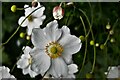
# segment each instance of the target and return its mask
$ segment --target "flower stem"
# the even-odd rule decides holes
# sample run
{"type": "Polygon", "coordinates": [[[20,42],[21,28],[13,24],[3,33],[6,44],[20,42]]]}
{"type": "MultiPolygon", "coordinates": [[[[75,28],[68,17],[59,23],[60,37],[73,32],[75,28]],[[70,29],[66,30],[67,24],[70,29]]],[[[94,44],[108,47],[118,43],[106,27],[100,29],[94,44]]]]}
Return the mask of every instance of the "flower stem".
{"type": "MultiPolygon", "coordinates": [[[[95,42],[94,34],[93,33],[92,29],[92,25],[91,25],[89,20],[87,16],[83,10],[79,9],[78,10],[83,13],[87,20],[89,27],[90,27],[90,31],[92,36],[92,40],[95,42]]],[[[91,72],[92,74],[94,71],[96,59],[96,49],[95,45],[93,45],[94,51],[94,59],[91,72]]]]}
{"type": "Polygon", "coordinates": [[[21,23],[16,30],[12,35],[13,36],[10,36],[6,42],[2,43],[2,45],[0,45],[0,47],[1,47],[8,43],[18,31],[25,20],[34,12],[42,7],[43,6],[39,7],[30,13],[21,23]]]}
{"type": "MultiPolygon", "coordinates": [[[[110,33],[109,33],[105,42],[104,45],[106,45],[110,37],[110,33]]],[[[115,23],[114,22],[112,30],[114,30],[115,27],[118,21],[118,18],[115,23]]]]}
{"type": "MultiPolygon", "coordinates": [[[[88,1],[88,3],[90,7],[91,13],[91,27],[93,24],[93,9],[91,4],[89,0],[88,1]]],[[[90,28],[86,36],[87,37],[88,37],[90,33],[90,28]]]]}
{"type": "Polygon", "coordinates": [[[86,34],[87,34],[85,25],[83,20],[81,16],[80,17],[84,30],[85,34],[85,52],[83,61],[82,66],[80,72],[81,72],[84,66],[86,57],[87,51],[87,39],[86,34]]]}

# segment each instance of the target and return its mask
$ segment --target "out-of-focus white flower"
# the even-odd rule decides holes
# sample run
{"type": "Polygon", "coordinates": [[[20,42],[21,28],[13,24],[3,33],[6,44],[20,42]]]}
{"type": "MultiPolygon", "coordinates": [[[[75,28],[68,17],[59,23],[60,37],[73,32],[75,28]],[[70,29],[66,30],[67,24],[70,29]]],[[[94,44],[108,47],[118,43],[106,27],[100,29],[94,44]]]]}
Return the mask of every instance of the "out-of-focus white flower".
{"type": "Polygon", "coordinates": [[[63,18],[64,14],[64,11],[61,6],[57,6],[53,8],[53,15],[54,19],[59,19],[59,20],[63,18]]]}
{"type": "Polygon", "coordinates": [[[34,77],[38,74],[37,73],[31,70],[32,60],[32,58],[29,53],[30,53],[31,49],[30,47],[26,46],[24,50],[24,48],[23,46],[24,51],[23,49],[24,55],[23,53],[21,57],[18,61],[17,64],[17,68],[19,68],[24,69],[22,71],[24,75],[28,74],[32,77],[34,77]]]}
{"type": "Polygon", "coordinates": [[[27,34],[30,35],[31,35],[33,27],[34,28],[40,28],[40,24],[41,26],[43,22],[46,17],[47,16],[43,15],[45,8],[44,6],[43,8],[38,1],[38,6],[36,7],[29,7],[29,5],[26,5],[24,6],[25,10],[25,16],[20,17],[20,19],[18,21],[19,26],[21,23],[23,24],[20,26],[25,27],[27,26],[27,34]],[[23,23],[22,22],[31,12],[33,12],[23,23]],[[39,7],[41,7],[41,8],[37,10],[34,12],[33,11],[39,7]]]}
{"type": "Polygon", "coordinates": [[[108,73],[107,78],[120,78],[120,66],[116,67],[118,66],[112,66],[108,67],[108,71],[109,72],[105,72],[106,75],[108,73]]]}
{"type": "Polygon", "coordinates": [[[47,70],[47,73],[52,75],[53,77],[58,78],[64,75],[65,76],[69,75],[68,74],[68,68],[67,64],[70,64],[72,60],[72,54],[73,54],[77,53],[80,49],[82,44],[80,39],[75,36],[70,34],[70,31],[68,27],[66,26],[64,26],[60,29],[58,29],[58,24],[56,20],[53,21],[47,24],[47,26],[43,29],[33,29],[33,32],[31,36],[32,42],[34,46],[34,49],[32,49],[31,54],[33,58],[32,70],[33,70],[38,73],[41,73],[43,76],[47,70]]]}
{"type": "Polygon", "coordinates": [[[0,80],[6,78],[13,78],[13,80],[16,80],[14,76],[9,73],[10,71],[10,69],[9,68],[4,66],[0,66],[0,80]]]}

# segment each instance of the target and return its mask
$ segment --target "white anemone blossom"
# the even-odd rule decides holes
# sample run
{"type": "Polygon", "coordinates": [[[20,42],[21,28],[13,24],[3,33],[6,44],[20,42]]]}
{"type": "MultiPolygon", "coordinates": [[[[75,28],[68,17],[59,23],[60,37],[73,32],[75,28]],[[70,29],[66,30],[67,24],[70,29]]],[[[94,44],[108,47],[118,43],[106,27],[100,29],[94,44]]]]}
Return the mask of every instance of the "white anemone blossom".
{"type": "Polygon", "coordinates": [[[7,78],[10,78],[8,79],[13,78],[11,79],[16,80],[14,76],[9,73],[10,71],[10,69],[9,68],[4,66],[0,66],[0,80],[7,78]]]}
{"type": "Polygon", "coordinates": [[[27,47],[26,45],[25,50],[23,46],[24,51],[23,49],[24,55],[23,53],[21,57],[18,61],[17,64],[17,68],[21,68],[24,75],[28,74],[32,77],[34,77],[38,74],[37,73],[31,70],[32,61],[32,57],[29,55],[31,54],[29,54],[32,49],[28,46],[27,47]]]}
{"type": "Polygon", "coordinates": [[[69,75],[68,74],[68,67],[67,65],[71,63],[72,59],[72,54],[73,54],[77,53],[80,49],[82,44],[80,39],[75,36],[70,34],[70,31],[68,27],[66,26],[64,26],[60,29],[58,29],[58,24],[56,20],[53,21],[49,23],[48,23],[46,27],[42,29],[37,29],[39,28],[35,29],[34,27],[33,32],[31,36],[32,42],[34,46],[34,47],[31,52],[32,53],[30,53],[33,58],[33,63],[31,67],[32,69],[33,70],[38,73],[42,75],[46,74],[44,73],[51,74],[53,77],[58,78],[59,78],[64,75],[65,76],[69,75]]]}
{"type": "Polygon", "coordinates": [[[43,22],[46,17],[47,16],[43,15],[45,8],[46,7],[41,6],[39,2],[38,1],[38,6],[36,7],[29,7],[29,5],[26,5],[24,6],[25,10],[25,16],[20,17],[20,19],[18,21],[19,26],[21,23],[23,24],[20,26],[25,27],[27,26],[27,34],[30,35],[31,35],[33,27],[34,28],[40,28],[40,24],[41,26],[43,22]],[[23,23],[22,22],[31,12],[33,12],[23,23]],[[39,7],[42,7],[34,12],[33,11],[39,7]]]}

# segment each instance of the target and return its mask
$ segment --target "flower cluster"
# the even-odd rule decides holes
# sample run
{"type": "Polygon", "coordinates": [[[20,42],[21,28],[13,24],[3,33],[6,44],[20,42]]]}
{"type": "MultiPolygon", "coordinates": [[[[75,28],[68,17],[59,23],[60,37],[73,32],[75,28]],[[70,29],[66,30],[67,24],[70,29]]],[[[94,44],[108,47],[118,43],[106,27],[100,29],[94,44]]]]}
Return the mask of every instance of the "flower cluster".
{"type": "MultiPolygon", "coordinates": [[[[27,25],[27,34],[31,36],[31,41],[34,47],[31,47],[27,46],[23,47],[23,51],[24,53],[18,61],[17,64],[17,68],[21,68],[24,75],[28,74],[32,77],[34,77],[40,74],[44,77],[48,75],[52,75],[53,78],[75,78],[74,72],[75,74],[78,70],[78,69],[77,65],[73,63],[72,59],[72,55],[78,52],[81,48],[82,43],[81,42],[80,38],[78,38],[70,33],[70,29],[66,26],[64,25],[60,30],[58,27],[58,21],[56,20],[50,21],[52,22],[47,23],[46,27],[42,28],[40,28],[40,24],[41,26],[43,22],[46,17],[47,16],[43,15],[45,8],[38,2],[36,3],[38,4],[35,8],[35,6],[30,7],[27,5],[24,6],[25,10],[25,16],[22,16],[18,21],[19,25],[23,27],[26,27],[27,25]],[[39,8],[38,10],[34,10],[39,8]],[[31,14],[32,11],[34,13],[31,14]],[[34,12],[33,11],[36,11],[34,12]]],[[[61,7],[62,6],[58,6],[53,9],[53,16],[55,19],[59,19],[63,18],[63,11],[61,7]]]]}
{"type": "MultiPolygon", "coordinates": [[[[43,23],[46,18],[46,15],[44,15],[45,7],[35,0],[33,0],[32,3],[32,7],[31,7],[28,5],[24,5],[25,16],[20,17],[18,21],[19,26],[23,27],[27,27],[26,33],[27,33],[28,40],[31,40],[32,44],[31,46],[24,46],[23,49],[22,48],[24,55],[23,53],[16,63],[18,68],[22,69],[22,72],[24,75],[29,74],[32,78],[40,74],[45,78],[47,75],[50,79],[49,75],[53,76],[51,77],[54,78],[75,78],[74,72],[75,74],[78,70],[78,66],[75,64],[74,63],[72,59],[72,55],[80,51],[82,43],[81,42],[80,38],[76,37],[75,35],[71,35],[70,30],[66,25],[62,26],[62,28],[58,28],[59,26],[58,21],[56,20],[50,21],[52,22],[47,23],[46,27],[42,28],[40,27],[43,23]]],[[[60,5],[53,8],[53,15],[54,19],[58,19],[59,20],[63,18],[64,12],[64,11],[61,6],[63,4],[61,3],[60,5]]],[[[8,68],[4,67],[2,68],[0,68],[0,71],[2,74],[0,78],[14,78],[14,76],[10,75],[9,72],[10,71],[8,68]],[[4,75],[5,74],[7,75],[4,75]]],[[[11,6],[11,10],[12,12],[16,12],[18,9],[16,5],[11,6]]],[[[21,32],[20,37],[25,37],[25,34],[21,32]]]]}
{"type": "MultiPolygon", "coordinates": [[[[115,33],[114,30],[114,26],[115,28],[117,21],[118,23],[118,18],[112,27],[109,22],[106,26],[106,30],[108,31],[108,35],[104,43],[101,43],[97,41],[101,41],[95,37],[94,32],[92,28],[93,24],[94,26],[96,25],[93,19],[93,15],[91,15],[91,20],[90,22],[89,18],[86,13],[81,9],[79,7],[76,2],[74,5],[73,2],[65,3],[67,2],[62,2],[58,5],[54,7],[51,14],[54,19],[51,18],[47,20],[47,16],[44,13],[46,8],[42,5],[36,0],[32,0],[31,6],[26,4],[25,3],[24,8],[19,8],[15,5],[11,6],[11,11],[15,13],[18,10],[24,10],[24,16],[21,16],[18,21],[19,26],[10,38],[4,43],[0,46],[0,47],[8,43],[11,39],[18,31],[21,27],[27,27],[21,29],[26,29],[26,32],[21,32],[19,36],[22,38],[26,38],[28,43],[21,47],[23,47],[17,62],[16,62],[10,73],[10,69],[4,66],[0,67],[0,80],[6,78],[10,78],[14,79],[16,78],[12,75],[11,75],[16,65],[18,69],[22,69],[23,76],[29,74],[30,77],[33,78],[40,75],[44,78],[61,78],[59,79],[68,78],[76,78],[75,73],[78,72],[78,67],[76,63],[80,60],[80,64],[83,57],[83,62],[79,66],[80,69],[78,75],[84,74],[81,76],[85,76],[88,79],[95,78],[99,73],[97,74],[93,72],[97,72],[97,70],[101,69],[101,73],[102,71],[106,79],[107,78],[116,78],[120,77],[119,73],[120,71],[120,66],[116,67],[115,65],[115,67],[109,66],[111,67],[105,66],[109,68],[108,69],[107,72],[104,71],[98,66],[101,65],[101,62],[97,60],[101,58],[101,54],[99,58],[97,51],[100,49],[104,51],[104,49],[106,54],[107,52],[107,44],[108,42],[115,43],[116,39],[111,36],[115,33]],[[82,24],[83,26],[85,35],[81,35],[79,38],[72,34],[71,33],[69,28],[67,25],[69,25],[73,24],[75,32],[79,30],[78,25],[79,24],[75,25],[77,20],[77,23],[80,19],[81,21],[80,25],[82,24]],[[75,61],[75,63],[72,56],[80,51],[83,42],[86,44],[83,46],[85,50],[85,54],[80,55],[78,54],[74,56],[77,56],[75,61]],[[87,55],[87,53],[89,53],[88,45],[88,41],[91,46],[93,46],[93,51],[89,51],[94,54],[91,54],[87,55]],[[59,21],[61,21],[63,23],[67,24],[62,26],[59,26],[59,21]],[[82,19],[81,12],[87,21],[84,23],[84,19],[82,19]],[[85,71],[87,67],[91,68],[91,71],[85,71]],[[75,18],[76,16],[76,18],[75,22],[71,23],[73,18],[75,18]],[[91,38],[90,40],[88,39],[90,34],[91,34],[91,38]],[[70,12],[64,12],[69,10],[70,12]],[[65,8],[65,11],[62,9],[65,8]],[[75,9],[72,12],[71,10],[75,9]],[[66,8],[70,8],[70,10],[68,9],[66,8]],[[85,58],[90,57],[87,59],[85,58]]],[[[108,62],[111,55],[108,55],[108,57],[105,64],[108,63],[107,65],[112,65],[112,64],[108,62]]],[[[93,13],[92,7],[89,3],[91,10],[91,14],[93,13]]],[[[20,43],[18,39],[17,44],[19,47],[20,43]]],[[[107,54],[104,56],[107,57],[107,54]]],[[[107,33],[102,33],[105,34],[107,33]]]]}

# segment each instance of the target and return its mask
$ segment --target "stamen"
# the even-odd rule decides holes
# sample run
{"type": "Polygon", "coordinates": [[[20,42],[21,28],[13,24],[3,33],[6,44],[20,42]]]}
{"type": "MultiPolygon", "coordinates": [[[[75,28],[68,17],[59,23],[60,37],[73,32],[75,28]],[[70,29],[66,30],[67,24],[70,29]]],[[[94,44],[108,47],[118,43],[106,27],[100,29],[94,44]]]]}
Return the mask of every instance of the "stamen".
{"type": "Polygon", "coordinates": [[[32,64],[32,60],[31,56],[28,60],[28,63],[31,64],[32,64]]]}
{"type": "Polygon", "coordinates": [[[51,42],[48,44],[47,45],[45,49],[45,53],[46,51],[47,55],[54,59],[55,58],[59,57],[60,56],[61,56],[62,51],[63,53],[63,48],[62,47],[59,43],[55,42],[51,42]]]}
{"type": "Polygon", "coordinates": [[[31,23],[33,20],[33,16],[31,14],[28,18],[28,19],[31,23]]]}

